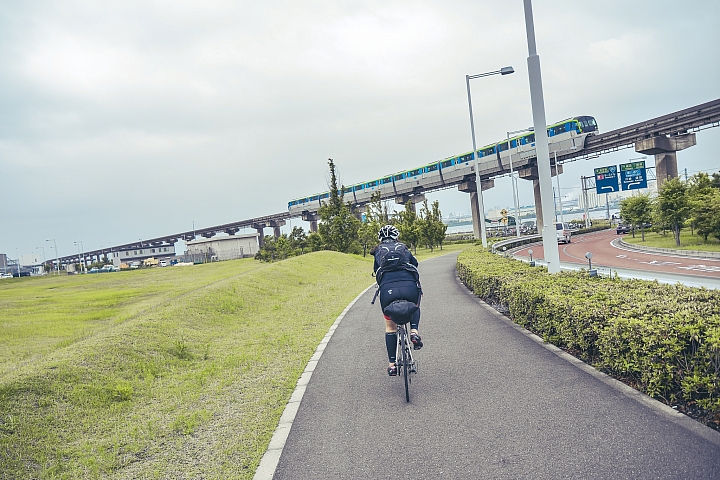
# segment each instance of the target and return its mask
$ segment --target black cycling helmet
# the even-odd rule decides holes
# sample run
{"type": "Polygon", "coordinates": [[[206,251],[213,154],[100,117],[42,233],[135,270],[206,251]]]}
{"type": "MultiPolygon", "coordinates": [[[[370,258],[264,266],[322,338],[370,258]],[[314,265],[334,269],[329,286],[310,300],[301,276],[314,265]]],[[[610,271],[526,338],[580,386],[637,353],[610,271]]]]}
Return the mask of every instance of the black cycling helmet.
{"type": "Polygon", "coordinates": [[[378,240],[381,241],[384,239],[389,238],[396,241],[399,237],[399,232],[397,228],[392,225],[386,225],[381,227],[378,234],[378,240]]]}

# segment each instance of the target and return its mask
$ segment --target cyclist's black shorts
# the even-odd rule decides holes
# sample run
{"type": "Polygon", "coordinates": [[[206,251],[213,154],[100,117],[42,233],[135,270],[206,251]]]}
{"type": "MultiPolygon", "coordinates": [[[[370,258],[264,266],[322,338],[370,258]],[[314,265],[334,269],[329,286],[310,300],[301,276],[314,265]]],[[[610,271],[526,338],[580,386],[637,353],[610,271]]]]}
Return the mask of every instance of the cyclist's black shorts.
{"type": "Polygon", "coordinates": [[[385,282],[379,287],[380,291],[380,302],[383,310],[391,303],[395,300],[402,299],[418,304],[419,302],[420,293],[416,281],[412,281],[402,280],[404,281],[389,282],[385,282]]]}

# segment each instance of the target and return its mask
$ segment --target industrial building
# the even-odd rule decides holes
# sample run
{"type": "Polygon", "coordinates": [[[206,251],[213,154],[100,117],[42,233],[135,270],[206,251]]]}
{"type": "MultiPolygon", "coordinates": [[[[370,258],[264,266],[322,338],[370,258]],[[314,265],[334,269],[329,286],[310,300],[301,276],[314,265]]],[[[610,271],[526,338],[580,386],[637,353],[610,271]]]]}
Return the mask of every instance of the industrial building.
{"type": "Polygon", "coordinates": [[[158,260],[164,260],[170,263],[175,257],[175,248],[173,245],[167,246],[149,246],[125,249],[111,252],[109,256],[114,266],[119,267],[123,264],[129,265],[134,262],[141,262],[146,259],[151,258],[155,258],[158,260]]]}
{"type": "Polygon", "coordinates": [[[253,256],[259,251],[258,233],[240,234],[225,236],[217,236],[210,238],[202,238],[186,242],[186,257],[190,257],[198,261],[219,261],[230,260],[253,256]]]}

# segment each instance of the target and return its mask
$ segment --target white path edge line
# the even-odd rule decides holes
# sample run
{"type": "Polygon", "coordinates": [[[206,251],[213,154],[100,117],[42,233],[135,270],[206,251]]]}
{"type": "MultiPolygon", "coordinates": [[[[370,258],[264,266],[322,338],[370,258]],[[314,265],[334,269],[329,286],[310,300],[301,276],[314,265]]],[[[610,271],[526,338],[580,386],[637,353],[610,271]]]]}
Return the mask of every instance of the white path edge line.
{"type": "Polygon", "coordinates": [[[542,338],[513,322],[477,297],[456,275],[456,280],[473,299],[482,307],[496,317],[564,360],[570,363],[577,368],[599,380],[628,397],[644,405],[660,416],[669,421],[679,425],[694,434],[720,447],[720,433],[685,415],[675,410],[671,407],[649,396],[598,370],[554,345],[545,342],[542,338]]]}
{"type": "Polygon", "coordinates": [[[255,473],[253,480],[272,480],[290,431],[311,376],[329,341],[342,320],[347,313],[362,296],[376,284],[372,284],[364,290],[349,304],[345,308],[335,321],[319,344],[298,381],[296,387],[285,408],[268,446],[255,473]]]}

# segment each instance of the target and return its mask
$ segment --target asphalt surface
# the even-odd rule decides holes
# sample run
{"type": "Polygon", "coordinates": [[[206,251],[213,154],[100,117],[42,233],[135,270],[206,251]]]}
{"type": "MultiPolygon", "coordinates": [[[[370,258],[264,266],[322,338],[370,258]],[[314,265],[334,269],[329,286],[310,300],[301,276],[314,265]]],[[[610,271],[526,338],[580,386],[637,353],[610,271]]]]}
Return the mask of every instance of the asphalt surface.
{"type": "Polygon", "coordinates": [[[371,306],[372,288],[347,313],[328,344],[311,377],[275,472],[274,479],[374,479],[378,478],[449,479],[480,478],[506,479],[534,478],[720,479],[720,441],[713,442],[672,420],[666,413],[637,401],[552,352],[477,301],[455,278],[455,254],[420,263],[424,292],[420,331],[426,346],[415,354],[420,367],[411,387],[411,402],[406,404],[401,377],[387,377],[383,321],[378,304],[371,306]]]}
{"type": "MultiPolygon", "coordinates": [[[[632,251],[619,246],[617,241],[623,236],[615,234],[615,228],[589,234],[573,236],[570,244],[559,244],[560,260],[562,264],[577,264],[587,268],[588,264],[585,253],[589,251],[593,253],[592,263],[594,267],[603,267],[631,271],[643,272],[651,278],[673,278],[684,283],[691,277],[695,279],[690,281],[699,284],[705,284],[709,287],[716,287],[720,282],[720,259],[696,258],[690,258],[670,254],[632,251]]],[[[533,249],[533,259],[544,259],[543,245],[535,245],[515,250],[513,256],[529,258],[528,249],[533,249]]]]}

